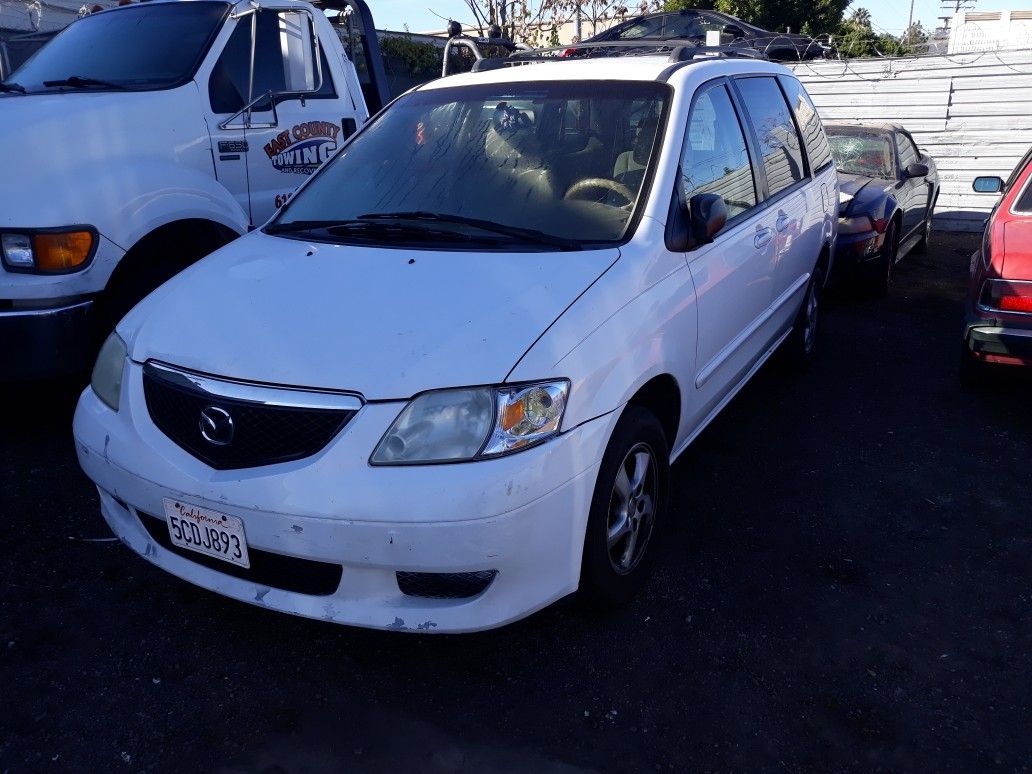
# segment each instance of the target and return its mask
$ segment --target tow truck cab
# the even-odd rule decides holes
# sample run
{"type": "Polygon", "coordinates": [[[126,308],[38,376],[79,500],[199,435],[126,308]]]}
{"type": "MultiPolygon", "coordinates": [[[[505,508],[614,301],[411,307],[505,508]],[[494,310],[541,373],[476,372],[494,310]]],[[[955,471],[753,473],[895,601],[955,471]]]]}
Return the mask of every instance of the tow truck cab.
{"type": "Polygon", "coordinates": [[[268,220],[292,194],[389,96],[370,11],[363,0],[341,0],[317,6],[297,0],[150,0],[88,15],[65,29],[0,84],[0,141],[7,150],[0,194],[0,380],[21,380],[81,372],[90,364],[101,335],[151,289],[200,258],[268,220]],[[342,38],[362,53],[359,69],[349,57],[342,38]]]}

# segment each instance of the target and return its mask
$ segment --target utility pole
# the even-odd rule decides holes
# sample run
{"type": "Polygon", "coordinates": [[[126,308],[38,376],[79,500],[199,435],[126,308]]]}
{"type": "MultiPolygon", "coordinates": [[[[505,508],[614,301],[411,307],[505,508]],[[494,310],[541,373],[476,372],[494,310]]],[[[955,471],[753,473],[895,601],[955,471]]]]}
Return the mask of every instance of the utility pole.
{"type": "Polygon", "coordinates": [[[582,30],[581,7],[581,3],[577,1],[575,13],[575,24],[574,35],[577,42],[582,42],[582,30]]]}

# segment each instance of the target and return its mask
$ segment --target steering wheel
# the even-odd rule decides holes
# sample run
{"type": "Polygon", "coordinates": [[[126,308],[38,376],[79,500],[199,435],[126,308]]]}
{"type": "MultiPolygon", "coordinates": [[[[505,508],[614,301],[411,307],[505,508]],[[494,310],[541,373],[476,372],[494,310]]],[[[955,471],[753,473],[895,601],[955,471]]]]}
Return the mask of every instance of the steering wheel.
{"type": "Polygon", "coordinates": [[[597,177],[583,179],[571,185],[564,195],[564,200],[579,199],[588,199],[582,194],[586,191],[600,190],[614,193],[625,199],[628,206],[635,201],[635,196],[627,186],[615,180],[597,177]]]}

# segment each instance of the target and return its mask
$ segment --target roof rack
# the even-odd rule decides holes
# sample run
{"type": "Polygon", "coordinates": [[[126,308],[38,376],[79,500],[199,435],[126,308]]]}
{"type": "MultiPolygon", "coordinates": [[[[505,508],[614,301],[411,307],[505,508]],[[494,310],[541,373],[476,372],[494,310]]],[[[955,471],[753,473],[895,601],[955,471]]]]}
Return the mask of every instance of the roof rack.
{"type": "Polygon", "coordinates": [[[602,56],[652,56],[665,53],[664,49],[669,49],[669,62],[682,62],[696,59],[718,57],[731,58],[768,59],[763,53],[754,48],[729,45],[707,46],[690,39],[639,38],[627,40],[599,41],[513,52],[509,58],[517,63],[545,60],[568,60],[588,58],[596,51],[600,51],[602,56]],[[619,52],[607,53],[606,49],[623,49],[619,52]]]}
{"type": "Polygon", "coordinates": [[[632,40],[602,41],[533,49],[523,44],[515,44],[510,40],[498,37],[476,38],[462,34],[456,34],[449,38],[444,51],[442,76],[450,75],[449,54],[453,48],[460,47],[470,49],[475,59],[471,72],[479,72],[535,63],[542,61],[570,61],[592,58],[593,51],[597,57],[632,56],[653,56],[669,52],[668,62],[680,63],[713,58],[740,58],[768,60],[767,56],[755,48],[730,45],[706,46],[690,39],[641,38],[632,40]],[[506,57],[485,57],[480,49],[481,44],[502,47],[511,53],[506,57]],[[611,53],[611,49],[623,49],[618,53],[611,53]]]}
{"type": "Polygon", "coordinates": [[[473,54],[474,59],[473,72],[483,69],[495,69],[495,65],[480,66],[482,62],[491,63],[495,61],[484,57],[479,46],[488,46],[501,47],[512,54],[531,50],[528,45],[514,42],[502,36],[501,28],[493,23],[489,28],[487,37],[475,37],[464,34],[460,24],[450,20],[448,27],[449,36],[444,48],[442,68],[442,77],[450,75],[450,53],[455,48],[465,48],[473,54]]]}

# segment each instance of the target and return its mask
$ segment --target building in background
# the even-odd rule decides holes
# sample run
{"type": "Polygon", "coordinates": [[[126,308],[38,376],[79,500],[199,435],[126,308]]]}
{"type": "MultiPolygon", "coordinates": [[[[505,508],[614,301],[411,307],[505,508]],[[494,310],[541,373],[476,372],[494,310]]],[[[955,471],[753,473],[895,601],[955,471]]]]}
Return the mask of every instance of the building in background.
{"type": "Polygon", "coordinates": [[[1032,10],[998,11],[970,11],[961,11],[954,16],[950,25],[947,50],[948,54],[961,53],[1024,49],[1032,48],[1032,10]]]}

